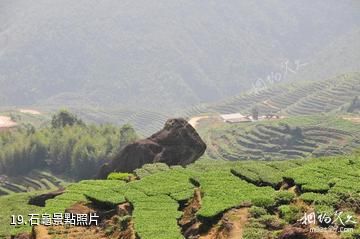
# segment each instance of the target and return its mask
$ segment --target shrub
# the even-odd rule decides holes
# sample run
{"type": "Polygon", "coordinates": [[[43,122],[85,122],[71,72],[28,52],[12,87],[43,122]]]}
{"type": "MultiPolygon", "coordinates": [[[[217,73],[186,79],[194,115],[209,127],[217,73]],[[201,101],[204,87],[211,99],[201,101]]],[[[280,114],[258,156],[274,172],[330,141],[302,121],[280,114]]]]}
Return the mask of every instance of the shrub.
{"type": "Polygon", "coordinates": [[[243,239],[259,239],[268,238],[267,235],[268,234],[267,230],[260,228],[250,227],[244,228],[243,239]]]}
{"type": "Polygon", "coordinates": [[[267,214],[267,213],[266,209],[265,209],[261,207],[258,207],[254,206],[250,208],[249,212],[251,216],[255,218],[259,218],[259,217],[267,214]]]}
{"type": "Polygon", "coordinates": [[[130,215],[126,215],[126,216],[121,217],[119,222],[121,230],[126,230],[127,226],[128,227],[131,220],[132,219],[130,215]]]}
{"type": "Polygon", "coordinates": [[[294,197],[295,197],[294,193],[287,191],[280,191],[275,194],[275,201],[276,205],[279,205],[288,204],[293,201],[294,197]]]}
{"type": "Polygon", "coordinates": [[[296,205],[283,205],[279,207],[280,214],[281,218],[283,218],[286,222],[291,223],[291,224],[296,222],[298,220],[303,216],[300,208],[295,206],[296,205]]]}
{"type": "Polygon", "coordinates": [[[271,196],[269,197],[259,197],[252,199],[253,205],[260,207],[268,207],[274,205],[274,199],[271,194],[271,196]]]}
{"type": "Polygon", "coordinates": [[[276,230],[283,228],[286,224],[284,220],[281,219],[274,215],[263,215],[258,219],[261,224],[265,225],[265,227],[269,229],[276,230]]]}
{"type": "Polygon", "coordinates": [[[117,172],[113,172],[109,174],[107,178],[109,180],[116,180],[129,181],[133,176],[134,178],[134,175],[129,173],[121,173],[117,172]]]}

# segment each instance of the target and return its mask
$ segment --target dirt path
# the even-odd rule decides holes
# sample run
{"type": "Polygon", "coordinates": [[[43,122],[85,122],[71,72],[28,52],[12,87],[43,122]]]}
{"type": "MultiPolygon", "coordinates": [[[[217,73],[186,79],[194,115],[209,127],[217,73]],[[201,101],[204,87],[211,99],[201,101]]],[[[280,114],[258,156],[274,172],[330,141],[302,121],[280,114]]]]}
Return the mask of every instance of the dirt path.
{"type": "Polygon", "coordinates": [[[229,236],[230,239],[241,239],[243,234],[243,231],[248,220],[249,213],[248,208],[242,208],[238,209],[235,209],[229,213],[229,215],[230,219],[234,219],[234,221],[231,221],[232,225],[232,229],[229,236]]]}
{"type": "Polygon", "coordinates": [[[200,120],[209,118],[209,116],[195,116],[197,117],[192,117],[188,122],[192,127],[196,128],[196,126],[200,120]]]}
{"type": "Polygon", "coordinates": [[[212,228],[207,234],[200,237],[199,239],[242,239],[243,237],[243,233],[245,226],[248,221],[249,212],[248,208],[241,208],[237,209],[233,209],[226,213],[218,224],[213,227],[212,228]]]}
{"type": "Polygon", "coordinates": [[[269,107],[277,110],[281,110],[281,109],[271,104],[269,99],[264,101],[263,100],[263,104],[264,104],[269,107]]]}
{"type": "Polygon", "coordinates": [[[346,116],[348,117],[343,117],[343,119],[348,120],[354,123],[360,123],[360,117],[354,117],[346,116]]]}
{"type": "Polygon", "coordinates": [[[10,117],[6,116],[0,116],[0,128],[10,128],[16,126],[17,124],[16,122],[12,121],[10,117]]]}
{"type": "Polygon", "coordinates": [[[40,115],[42,113],[38,111],[37,110],[29,109],[20,109],[19,112],[24,113],[36,115],[40,115]]]}

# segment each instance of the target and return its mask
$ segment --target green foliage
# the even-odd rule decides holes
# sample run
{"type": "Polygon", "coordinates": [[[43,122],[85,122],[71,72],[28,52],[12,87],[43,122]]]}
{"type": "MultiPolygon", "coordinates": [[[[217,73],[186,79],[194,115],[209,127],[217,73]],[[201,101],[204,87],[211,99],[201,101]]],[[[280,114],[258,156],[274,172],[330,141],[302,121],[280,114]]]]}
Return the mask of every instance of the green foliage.
{"type": "Polygon", "coordinates": [[[160,194],[167,195],[178,195],[183,192],[187,195],[192,195],[194,186],[190,183],[189,179],[192,172],[190,170],[180,169],[172,169],[153,174],[146,177],[142,178],[142,180],[130,182],[129,186],[142,192],[149,196],[152,196],[160,194]],[[166,178],[166,180],[162,179],[166,178]]]}
{"type": "Polygon", "coordinates": [[[127,181],[131,178],[135,176],[134,175],[129,173],[123,173],[113,172],[109,174],[107,178],[109,180],[118,180],[127,181]]]}
{"type": "Polygon", "coordinates": [[[183,238],[180,231],[180,228],[177,223],[177,218],[180,218],[181,214],[178,210],[179,204],[169,197],[165,195],[158,195],[156,196],[138,196],[134,198],[130,198],[130,200],[133,204],[134,208],[133,216],[135,224],[135,230],[141,238],[158,239],[160,234],[164,238],[171,238],[178,239],[183,238]]]}
{"type": "Polygon", "coordinates": [[[254,162],[246,162],[237,167],[233,167],[233,170],[234,174],[247,179],[249,181],[255,184],[260,185],[268,185],[274,187],[276,187],[281,181],[282,183],[282,177],[281,172],[270,164],[261,164],[254,162]]]}
{"type": "MultiPolygon", "coordinates": [[[[167,238],[182,238],[181,231],[177,221],[183,213],[179,210],[179,205],[189,200],[194,194],[194,188],[200,188],[202,196],[201,208],[195,215],[204,223],[210,222],[228,210],[236,207],[253,205],[249,210],[251,217],[244,230],[243,238],[276,238],[275,233],[268,230],[280,230],[287,223],[294,223],[304,216],[304,212],[309,212],[309,206],[317,213],[325,212],[329,215],[333,214],[336,208],[347,208],[346,213],[351,213],[357,210],[360,201],[359,196],[360,186],[358,181],[360,160],[359,152],[348,156],[329,157],[317,159],[274,162],[240,162],[211,161],[205,158],[185,168],[173,168],[165,167],[161,170],[156,170],[135,181],[127,182],[120,180],[85,180],[68,186],[65,193],[47,201],[45,208],[36,208],[36,212],[45,213],[63,212],[67,208],[77,202],[92,203],[105,209],[113,209],[117,204],[128,202],[134,207],[132,218],[136,231],[141,238],[158,238],[160,234],[167,238]],[[259,185],[235,174],[235,170],[239,170],[242,166],[256,178],[260,178],[266,182],[275,182],[265,175],[274,172],[278,177],[293,176],[295,184],[305,185],[317,180],[321,183],[327,182],[330,186],[328,191],[324,193],[310,192],[303,193],[298,197],[290,191],[278,191],[270,186],[259,185]],[[303,200],[310,205],[303,205],[298,200],[303,200]],[[303,176],[295,173],[297,170],[305,174],[303,176]],[[280,218],[276,217],[278,211],[280,218]],[[353,162],[349,165],[349,159],[353,162]],[[251,171],[250,165],[254,165],[251,171]]],[[[119,221],[120,226],[125,224],[130,218],[126,218],[123,223],[119,221]]],[[[11,204],[9,200],[3,202],[11,204]]],[[[150,168],[147,164],[144,168],[150,168]]],[[[26,203],[23,199],[22,203],[26,203]]]]}
{"type": "Polygon", "coordinates": [[[265,226],[266,228],[271,229],[279,229],[283,228],[286,224],[286,222],[278,217],[279,216],[273,215],[263,215],[259,217],[257,221],[265,226]]]}
{"type": "Polygon", "coordinates": [[[357,228],[351,232],[345,232],[341,233],[341,239],[359,239],[360,237],[360,228],[357,228]]]}
{"type": "Polygon", "coordinates": [[[126,124],[122,126],[120,130],[120,143],[121,147],[118,149],[120,149],[128,144],[132,143],[138,139],[138,137],[134,129],[131,125],[127,124],[126,124]]]}
{"type": "Polygon", "coordinates": [[[107,161],[127,143],[136,139],[137,137],[133,129],[128,125],[121,127],[117,127],[110,125],[103,125],[99,126],[91,125],[86,125],[80,120],[71,114],[63,111],[53,117],[53,128],[45,127],[35,131],[29,132],[25,129],[21,128],[15,131],[0,133],[0,172],[9,175],[25,174],[34,169],[48,168],[54,173],[66,175],[75,179],[83,179],[95,176],[100,165],[107,161]]]}
{"type": "Polygon", "coordinates": [[[254,206],[252,206],[249,210],[250,215],[255,218],[258,218],[262,216],[267,214],[267,212],[265,208],[254,206]]]}
{"type": "Polygon", "coordinates": [[[277,205],[290,204],[293,200],[295,198],[295,194],[293,192],[285,191],[278,191],[275,195],[275,202],[277,205]]]}
{"type": "Polygon", "coordinates": [[[66,110],[62,110],[60,111],[52,117],[51,124],[52,127],[55,128],[62,128],[66,126],[72,126],[76,124],[83,125],[84,123],[73,114],[69,112],[66,110]]]}
{"type": "Polygon", "coordinates": [[[243,235],[243,239],[261,239],[268,238],[268,231],[258,225],[253,225],[249,224],[244,230],[243,235]]]}
{"type": "Polygon", "coordinates": [[[360,188],[360,184],[358,178],[360,174],[359,168],[360,162],[360,158],[358,153],[351,156],[342,156],[312,160],[301,166],[293,169],[287,170],[284,174],[285,177],[293,179],[297,185],[301,185],[301,190],[305,192],[324,193],[328,192],[328,196],[325,196],[313,194],[306,194],[303,196],[306,201],[312,201],[316,200],[321,203],[325,203],[329,205],[335,205],[340,198],[344,196],[348,198],[347,193],[359,192],[360,188]],[[349,163],[350,158],[354,162],[350,165],[349,163]]]}
{"type": "Polygon", "coordinates": [[[201,190],[204,192],[204,196],[202,200],[202,207],[197,213],[198,217],[210,218],[234,206],[248,203],[252,203],[256,206],[265,207],[272,205],[274,202],[273,193],[274,195],[274,189],[267,187],[257,187],[252,184],[242,180],[232,174],[228,171],[220,170],[213,170],[200,174],[197,179],[201,186],[201,190]]]}
{"type": "Polygon", "coordinates": [[[166,164],[162,163],[156,163],[152,164],[146,164],[142,166],[142,168],[137,169],[134,171],[136,175],[140,178],[142,178],[158,172],[169,170],[169,168],[166,164]]]}
{"type": "Polygon", "coordinates": [[[2,208],[0,212],[0,238],[6,238],[10,235],[15,235],[19,233],[26,232],[30,232],[32,228],[28,225],[22,225],[16,226],[10,225],[11,221],[11,214],[16,216],[21,215],[24,217],[24,221],[29,220],[29,214],[33,213],[37,213],[41,212],[41,207],[34,206],[27,203],[30,197],[34,195],[33,193],[18,193],[13,195],[3,196],[0,197],[0,204],[2,208]]]}
{"type": "Polygon", "coordinates": [[[120,218],[119,222],[121,230],[123,230],[127,229],[132,218],[130,215],[126,215],[121,217],[120,218]]]}
{"type": "Polygon", "coordinates": [[[291,224],[296,222],[298,220],[303,216],[301,208],[298,207],[294,205],[283,205],[278,208],[280,213],[281,218],[283,218],[286,222],[291,223],[291,224]]]}

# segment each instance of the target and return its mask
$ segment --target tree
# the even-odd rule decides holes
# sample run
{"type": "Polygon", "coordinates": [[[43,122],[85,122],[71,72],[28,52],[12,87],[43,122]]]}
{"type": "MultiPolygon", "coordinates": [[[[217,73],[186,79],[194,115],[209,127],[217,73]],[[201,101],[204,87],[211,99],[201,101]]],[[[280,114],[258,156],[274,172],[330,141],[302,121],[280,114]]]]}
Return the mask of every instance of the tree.
{"type": "Polygon", "coordinates": [[[122,126],[120,130],[120,149],[121,149],[128,144],[135,142],[138,138],[138,137],[135,131],[130,124],[126,124],[122,126]]]}
{"type": "Polygon", "coordinates": [[[94,142],[92,142],[90,138],[86,137],[79,142],[78,142],[73,151],[72,156],[72,162],[71,167],[72,177],[79,179],[91,178],[95,175],[97,170],[97,166],[96,162],[98,157],[96,148],[93,146],[94,142]]]}
{"type": "Polygon", "coordinates": [[[259,114],[259,112],[257,108],[255,106],[252,110],[252,119],[254,120],[258,120],[259,114]]]}
{"type": "Polygon", "coordinates": [[[356,96],[352,101],[348,109],[347,108],[347,112],[352,113],[357,109],[360,109],[360,101],[358,96],[356,96]]]}
{"type": "Polygon", "coordinates": [[[52,118],[51,122],[52,128],[62,128],[66,126],[72,126],[76,124],[83,125],[84,125],[83,121],[82,120],[77,118],[74,114],[71,113],[66,110],[61,110],[61,111],[54,115],[52,118]]]}

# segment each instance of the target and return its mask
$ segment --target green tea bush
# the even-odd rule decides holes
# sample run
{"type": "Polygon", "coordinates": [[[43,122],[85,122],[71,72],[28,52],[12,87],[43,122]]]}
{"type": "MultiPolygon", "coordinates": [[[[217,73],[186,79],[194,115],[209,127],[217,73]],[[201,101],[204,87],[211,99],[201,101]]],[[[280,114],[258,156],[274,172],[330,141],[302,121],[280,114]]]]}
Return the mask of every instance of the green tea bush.
{"type": "Polygon", "coordinates": [[[287,204],[291,203],[295,197],[295,194],[293,192],[285,191],[280,191],[276,193],[275,194],[275,201],[276,205],[280,205],[287,204]]]}
{"type": "Polygon", "coordinates": [[[107,178],[109,180],[116,180],[129,181],[133,176],[134,178],[134,175],[130,173],[125,173],[113,172],[109,174],[107,178]]]}
{"type": "Polygon", "coordinates": [[[280,217],[284,219],[286,222],[291,223],[291,224],[296,222],[298,220],[303,216],[303,214],[300,208],[294,205],[283,205],[278,208],[280,213],[280,217]]]}
{"type": "Polygon", "coordinates": [[[255,218],[259,218],[259,217],[267,214],[267,213],[266,209],[262,208],[263,207],[252,206],[249,210],[250,215],[255,218]]]}

